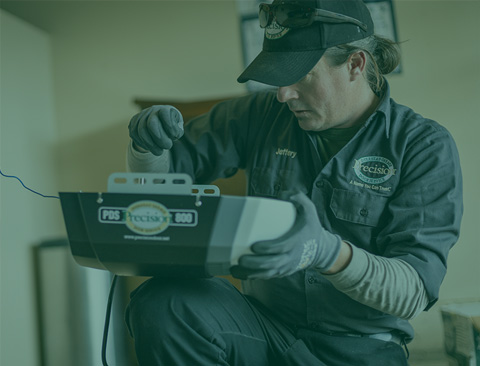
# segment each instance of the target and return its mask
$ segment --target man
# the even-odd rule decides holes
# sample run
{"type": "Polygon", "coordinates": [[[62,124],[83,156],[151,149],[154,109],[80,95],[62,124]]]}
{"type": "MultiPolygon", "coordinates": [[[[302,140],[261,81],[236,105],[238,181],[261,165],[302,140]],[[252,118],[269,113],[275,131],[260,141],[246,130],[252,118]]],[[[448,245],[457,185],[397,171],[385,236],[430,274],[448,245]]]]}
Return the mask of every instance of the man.
{"type": "Polygon", "coordinates": [[[277,87],[276,91],[262,92],[222,103],[185,126],[178,111],[168,106],[154,106],[133,117],[129,127],[132,141],[127,154],[129,169],[137,171],[186,172],[200,185],[232,175],[240,168],[246,170],[248,194],[290,200],[298,208],[294,227],[281,238],[252,244],[253,255],[244,255],[232,270],[234,276],[244,279],[242,294],[227,282],[219,279],[178,281],[151,279],[134,291],[127,313],[127,322],[135,340],[137,356],[141,365],[407,365],[403,346],[413,338],[413,329],[407,321],[435,304],[446,269],[447,253],[458,239],[462,208],[462,181],[457,150],[450,134],[438,124],[393,101],[384,77],[398,65],[398,50],[393,43],[374,35],[373,23],[366,7],[361,0],[313,0],[309,1],[278,1],[260,6],[260,24],[265,30],[263,50],[239,78],[240,82],[254,80],[277,87]]]}

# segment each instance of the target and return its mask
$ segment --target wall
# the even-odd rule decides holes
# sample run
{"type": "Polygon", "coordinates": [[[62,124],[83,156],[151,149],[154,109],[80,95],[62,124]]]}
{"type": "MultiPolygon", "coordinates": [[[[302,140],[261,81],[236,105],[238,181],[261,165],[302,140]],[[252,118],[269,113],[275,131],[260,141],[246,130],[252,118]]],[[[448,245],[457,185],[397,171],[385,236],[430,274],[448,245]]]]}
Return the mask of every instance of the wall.
{"type": "MultiPolygon", "coordinates": [[[[47,175],[33,176],[33,172],[58,170],[59,190],[104,190],[107,175],[124,169],[124,149],[128,139],[126,127],[130,118],[137,110],[132,100],[137,97],[193,100],[239,95],[246,90],[234,80],[242,70],[241,44],[235,5],[232,1],[178,1],[30,2],[18,5],[17,11],[48,30],[49,40],[43,32],[35,32],[51,49],[53,69],[43,76],[53,82],[56,128],[51,122],[52,110],[45,111],[39,121],[37,104],[35,129],[40,126],[46,131],[31,130],[41,136],[53,136],[57,133],[59,142],[34,153],[35,159],[51,154],[53,146],[59,161],[55,167],[47,157],[34,161],[27,158],[9,167],[46,192],[54,189],[47,175]],[[26,168],[19,170],[25,160],[26,168]]],[[[465,209],[461,240],[451,253],[448,273],[441,291],[441,300],[433,309],[413,321],[418,336],[409,348],[414,352],[426,350],[437,351],[442,348],[442,326],[438,310],[442,304],[459,301],[480,300],[478,259],[480,255],[478,244],[480,196],[476,188],[480,180],[476,137],[480,132],[476,108],[480,95],[480,80],[474,64],[480,57],[478,14],[480,10],[480,1],[423,1],[397,0],[395,4],[403,54],[402,74],[389,77],[394,99],[443,124],[451,131],[458,144],[464,173],[465,209]]],[[[31,137],[7,141],[2,128],[2,170],[7,143],[9,152],[22,148],[31,150],[30,144],[39,142],[31,137]]],[[[7,272],[2,258],[2,274],[18,273],[17,267],[28,270],[26,249],[15,248],[23,253],[16,255],[7,272]]],[[[16,332],[30,336],[32,310],[23,305],[28,316],[16,332]]],[[[31,285],[24,279],[21,291],[24,298],[30,299],[31,285]]],[[[20,130],[23,122],[31,117],[19,112],[15,128],[20,130]]],[[[18,45],[23,42],[22,33],[9,32],[18,45]]],[[[7,182],[2,179],[2,200],[5,195],[7,182]]],[[[24,87],[23,90],[38,96],[39,92],[24,87]]],[[[12,65],[22,76],[25,68],[12,65]]],[[[43,200],[38,200],[42,209],[49,205],[43,200]]],[[[6,209],[2,209],[2,232],[6,209]]],[[[17,199],[28,199],[22,192],[17,199]]],[[[48,105],[54,103],[50,94],[48,105]]],[[[46,225],[41,232],[50,231],[46,225]]]]}
{"type": "Polygon", "coordinates": [[[480,128],[476,106],[480,100],[480,78],[476,70],[476,61],[480,56],[480,26],[477,19],[480,12],[480,1],[415,1],[401,0],[396,3],[400,39],[405,42],[401,45],[403,56],[403,74],[389,77],[393,97],[396,101],[410,106],[423,115],[436,120],[449,129],[456,141],[459,150],[464,180],[464,200],[465,208],[460,240],[449,256],[448,271],[442,287],[438,304],[412,322],[416,331],[416,338],[409,348],[414,352],[426,349],[436,350],[442,348],[442,325],[439,310],[441,305],[454,302],[480,301],[480,247],[477,242],[480,235],[480,195],[478,191],[480,180],[480,169],[478,163],[478,148],[477,137],[480,133],[480,128]]]}
{"type": "MultiPolygon", "coordinates": [[[[1,50],[0,67],[1,84],[0,139],[0,167],[5,174],[18,175],[29,186],[46,194],[55,194],[58,190],[58,175],[54,152],[58,134],[54,116],[53,74],[51,56],[51,42],[47,34],[1,10],[0,17],[1,50]]],[[[42,198],[23,189],[19,182],[12,179],[0,178],[0,286],[1,290],[0,313],[0,365],[36,365],[39,358],[37,343],[32,248],[42,241],[60,235],[62,231],[59,200],[42,198]]]]}
{"type": "Polygon", "coordinates": [[[78,5],[67,5],[62,11],[64,21],[57,24],[52,34],[54,43],[55,83],[59,135],[62,142],[60,168],[62,175],[62,186],[71,189],[103,189],[107,178],[110,173],[124,169],[125,145],[128,139],[127,125],[130,117],[138,111],[132,100],[137,97],[188,100],[197,100],[241,94],[245,89],[235,81],[242,68],[242,57],[234,2],[228,1],[156,1],[147,2],[89,2],[78,5]]]}

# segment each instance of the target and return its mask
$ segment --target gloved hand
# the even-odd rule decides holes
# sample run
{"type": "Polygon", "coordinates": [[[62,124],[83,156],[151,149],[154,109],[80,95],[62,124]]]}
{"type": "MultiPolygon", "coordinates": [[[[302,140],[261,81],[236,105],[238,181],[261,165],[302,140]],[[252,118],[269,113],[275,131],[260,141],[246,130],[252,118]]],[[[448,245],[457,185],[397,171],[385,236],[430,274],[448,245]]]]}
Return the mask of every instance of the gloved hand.
{"type": "Polygon", "coordinates": [[[325,230],[319,220],[316,209],[312,201],[303,193],[295,193],[288,198],[297,207],[297,215],[293,227],[285,234],[278,239],[256,242],[250,247],[255,255],[245,255],[239,258],[239,265],[231,268],[232,276],[243,279],[265,279],[288,276],[298,271],[312,267],[317,269],[321,272],[327,271],[335,262],[339,254],[341,246],[341,238],[325,230]]]}
{"type": "Polygon", "coordinates": [[[178,139],[183,136],[183,118],[180,112],[175,107],[164,105],[157,105],[143,110],[139,113],[133,116],[129,124],[129,134],[133,142],[134,146],[149,151],[156,156],[160,156],[165,149],[170,149],[173,145],[173,141],[178,139]]]}

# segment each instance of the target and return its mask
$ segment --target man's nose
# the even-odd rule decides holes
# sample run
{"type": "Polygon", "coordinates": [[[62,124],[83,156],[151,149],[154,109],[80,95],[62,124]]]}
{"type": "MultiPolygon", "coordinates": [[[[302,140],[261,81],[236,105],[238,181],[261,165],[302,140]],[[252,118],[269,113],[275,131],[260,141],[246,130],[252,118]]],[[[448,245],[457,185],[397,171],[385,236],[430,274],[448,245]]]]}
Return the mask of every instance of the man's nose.
{"type": "Polygon", "coordinates": [[[284,87],[279,87],[277,90],[277,99],[279,102],[284,103],[292,99],[297,99],[298,95],[294,88],[291,86],[282,86],[284,87]]]}

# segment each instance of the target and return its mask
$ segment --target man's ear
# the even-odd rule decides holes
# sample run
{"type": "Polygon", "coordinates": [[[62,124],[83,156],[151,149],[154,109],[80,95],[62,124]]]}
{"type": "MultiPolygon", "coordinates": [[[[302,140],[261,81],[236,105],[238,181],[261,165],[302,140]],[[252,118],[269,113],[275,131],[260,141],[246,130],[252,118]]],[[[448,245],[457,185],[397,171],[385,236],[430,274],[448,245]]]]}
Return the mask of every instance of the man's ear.
{"type": "Polygon", "coordinates": [[[352,81],[361,76],[363,76],[363,73],[366,67],[367,60],[367,56],[365,52],[363,51],[357,51],[350,56],[348,62],[349,67],[350,77],[352,81]]]}

